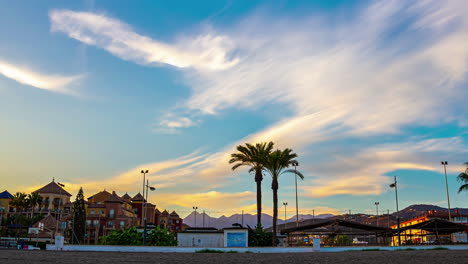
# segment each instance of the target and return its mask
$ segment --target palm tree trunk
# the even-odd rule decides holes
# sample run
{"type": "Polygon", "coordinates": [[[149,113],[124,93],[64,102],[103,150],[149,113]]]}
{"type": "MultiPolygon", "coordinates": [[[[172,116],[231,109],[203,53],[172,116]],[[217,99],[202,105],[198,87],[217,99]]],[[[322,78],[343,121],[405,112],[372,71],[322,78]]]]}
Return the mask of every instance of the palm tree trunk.
{"type": "Polygon", "coordinates": [[[276,242],[277,238],[276,236],[277,232],[277,228],[278,208],[278,193],[277,195],[278,188],[278,184],[277,177],[273,177],[272,183],[273,197],[273,234],[272,245],[275,246],[278,244],[276,242]]]}
{"type": "Polygon", "coordinates": [[[263,179],[262,175],[262,171],[261,169],[257,169],[255,173],[255,179],[257,186],[257,227],[260,227],[261,225],[262,203],[262,193],[261,184],[263,179]]]}

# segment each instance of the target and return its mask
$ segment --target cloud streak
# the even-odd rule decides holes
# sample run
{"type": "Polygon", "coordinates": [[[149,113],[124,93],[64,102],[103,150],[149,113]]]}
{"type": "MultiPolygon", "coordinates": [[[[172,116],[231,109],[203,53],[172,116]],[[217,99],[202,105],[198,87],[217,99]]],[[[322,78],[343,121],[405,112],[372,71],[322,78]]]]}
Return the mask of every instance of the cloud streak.
{"type": "Polygon", "coordinates": [[[209,33],[192,38],[180,38],[177,43],[173,44],[164,43],[143,35],[136,33],[130,26],[119,20],[102,14],[87,12],[78,12],[67,10],[52,10],[49,14],[51,25],[51,31],[64,33],[71,38],[78,40],[86,44],[99,47],[122,59],[135,62],[139,64],[155,66],[161,66],[161,64],[166,64],[181,68],[191,67],[200,70],[214,71],[227,69],[238,63],[238,59],[229,57],[234,44],[230,39],[224,36],[209,34],[209,33]]]}
{"type": "Polygon", "coordinates": [[[6,77],[16,81],[16,82],[37,88],[58,92],[65,93],[73,93],[66,87],[74,83],[83,77],[82,75],[71,76],[49,75],[44,74],[35,72],[30,70],[23,67],[17,66],[0,60],[0,73],[6,77]]]}

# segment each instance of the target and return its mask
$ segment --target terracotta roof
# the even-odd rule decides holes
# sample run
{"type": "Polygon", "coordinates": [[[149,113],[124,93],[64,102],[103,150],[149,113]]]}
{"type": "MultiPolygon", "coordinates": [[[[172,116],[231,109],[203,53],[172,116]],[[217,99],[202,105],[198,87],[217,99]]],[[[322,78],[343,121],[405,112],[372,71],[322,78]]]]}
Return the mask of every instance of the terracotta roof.
{"type": "Polygon", "coordinates": [[[33,192],[40,193],[46,193],[61,194],[69,196],[73,196],[65,190],[54,181],[51,182],[43,187],[33,192]]]}
{"type": "Polygon", "coordinates": [[[167,210],[164,210],[162,213],[162,215],[168,215],[169,213],[168,214],[167,210]]]}
{"type": "Polygon", "coordinates": [[[122,198],[127,200],[131,200],[131,197],[127,194],[129,193],[124,193],[126,194],[122,196],[122,198]]]}
{"type": "Polygon", "coordinates": [[[95,200],[105,201],[108,197],[112,196],[110,195],[112,194],[105,190],[104,190],[100,192],[99,192],[88,198],[88,200],[93,200],[95,202],[99,202],[95,200]]]}
{"type": "Polygon", "coordinates": [[[174,216],[180,217],[179,216],[175,211],[174,211],[169,215],[174,216]]]}
{"type": "Polygon", "coordinates": [[[122,203],[124,202],[123,199],[118,196],[115,192],[116,191],[113,191],[111,196],[106,200],[105,199],[106,204],[108,202],[117,202],[122,203]]]}
{"type": "Polygon", "coordinates": [[[157,209],[155,209],[155,214],[161,214],[161,212],[157,209]]]}
{"type": "Polygon", "coordinates": [[[35,223],[32,227],[39,227],[39,223],[43,223],[45,228],[50,229],[54,229],[55,231],[57,221],[56,220],[54,216],[50,215],[47,216],[41,220],[35,223]]]}
{"type": "Polygon", "coordinates": [[[6,189],[4,192],[0,193],[0,199],[12,199],[13,197],[12,193],[11,195],[6,189]]]}
{"type": "Polygon", "coordinates": [[[145,200],[143,196],[139,193],[138,194],[134,196],[131,200],[134,201],[143,201],[145,200]]]}

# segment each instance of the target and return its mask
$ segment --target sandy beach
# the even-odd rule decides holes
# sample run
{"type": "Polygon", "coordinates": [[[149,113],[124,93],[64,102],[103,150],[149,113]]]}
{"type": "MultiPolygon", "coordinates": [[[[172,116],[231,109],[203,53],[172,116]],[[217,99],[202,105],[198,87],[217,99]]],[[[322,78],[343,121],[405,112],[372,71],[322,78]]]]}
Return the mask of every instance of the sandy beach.
{"type": "Polygon", "coordinates": [[[311,253],[264,254],[252,253],[121,253],[99,252],[66,252],[44,251],[9,250],[0,250],[0,263],[71,263],[110,263],[114,264],[127,263],[199,263],[266,263],[270,264],[275,263],[462,263],[468,260],[468,251],[464,250],[413,251],[374,251],[362,252],[364,251],[328,253],[323,252],[311,253]]]}

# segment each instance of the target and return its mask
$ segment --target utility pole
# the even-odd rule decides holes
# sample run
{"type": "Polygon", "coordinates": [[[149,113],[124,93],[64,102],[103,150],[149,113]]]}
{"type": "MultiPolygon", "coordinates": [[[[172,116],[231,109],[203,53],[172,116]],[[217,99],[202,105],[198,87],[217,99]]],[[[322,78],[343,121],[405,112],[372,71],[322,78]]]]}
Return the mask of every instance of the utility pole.
{"type": "Polygon", "coordinates": [[[241,222],[242,228],[244,225],[244,210],[242,210],[242,215],[241,222]]]}
{"type": "Polygon", "coordinates": [[[205,226],[205,210],[203,210],[203,221],[202,219],[203,223],[203,229],[205,226]]]}
{"type": "Polygon", "coordinates": [[[447,161],[441,161],[441,163],[444,167],[445,177],[446,187],[446,191],[448,207],[448,218],[450,222],[451,220],[451,214],[450,201],[448,187],[448,182],[447,177],[446,166],[448,165],[447,161]]]}
{"type": "Polygon", "coordinates": [[[194,213],[195,221],[195,223],[194,224],[196,228],[196,222],[197,212],[195,211],[199,208],[197,206],[193,206],[194,211],[195,215],[194,213]]]}
{"type": "Polygon", "coordinates": [[[379,202],[375,202],[376,210],[376,218],[377,216],[376,221],[376,225],[379,226],[379,213],[378,208],[379,202]]]}
{"type": "Polygon", "coordinates": [[[401,246],[401,241],[400,226],[400,222],[398,204],[398,198],[397,183],[396,176],[394,176],[394,183],[390,185],[391,188],[395,188],[396,205],[397,213],[396,211],[397,217],[397,224],[398,242],[398,246],[401,246]]]}
{"type": "Polygon", "coordinates": [[[294,166],[295,176],[295,182],[296,204],[296,227],[298,227],[299,223],[298,205],[298,198],[297,181],[297,166],[299,166],[298,162],[296,161],[291,164],[294,166]]]}

